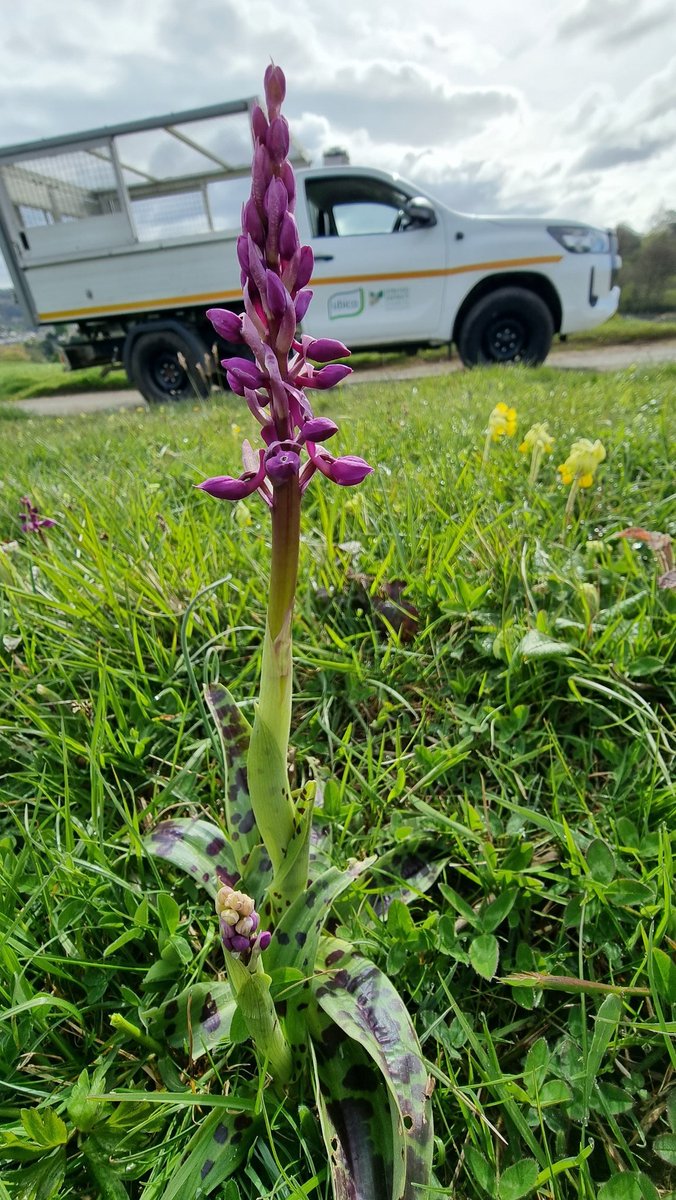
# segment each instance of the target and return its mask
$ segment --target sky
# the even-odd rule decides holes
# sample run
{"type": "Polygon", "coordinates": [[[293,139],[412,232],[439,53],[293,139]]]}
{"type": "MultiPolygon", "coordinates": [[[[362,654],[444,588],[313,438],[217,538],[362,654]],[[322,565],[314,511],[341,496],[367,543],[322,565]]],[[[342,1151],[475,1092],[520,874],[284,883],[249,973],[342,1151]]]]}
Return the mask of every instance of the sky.
{"type": "MultiPolygon", "coordinates": [[[[272,57],[287,73],[286,114],[295,138],[317,164],[327,147],[346,147],[352,163],[398,172],[453,208],[464,212],[549,215],[606,226],[626,222],[644,231],[662,208],[676,208],[676,6],[672,0],[457,0],[205,0],[28,0],[5,2],[0,50],[0,146],[260,94],[265,67],[272,57]]],[[[9,282],[0,257],[0,287],[9,282]]]]}

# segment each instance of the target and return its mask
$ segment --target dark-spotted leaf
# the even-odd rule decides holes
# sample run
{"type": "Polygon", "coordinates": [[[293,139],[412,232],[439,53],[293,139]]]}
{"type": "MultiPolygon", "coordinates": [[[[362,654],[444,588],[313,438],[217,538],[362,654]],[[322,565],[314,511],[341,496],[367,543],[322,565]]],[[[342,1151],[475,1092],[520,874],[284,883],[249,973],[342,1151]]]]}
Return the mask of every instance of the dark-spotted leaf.
{"type": "Polygon", "coordinates": [[[320,944],[313,989],[319,1005],[344,1033],[361,1044],[380,1069],[389,1092],[391,1103],[393,1149],[393,1177],[392,1200],[418,1200],[421,1189],[430,1184],[433,1141],[431,1107],[428,1095],[428,1077],[417,1037],[405,1005],[390,980],[372,963],[353,953],[349,944],[325,937],[320,944]]]}
{"type": "Polygon", "coordinates": [[[274,883],[270,890],[269,896],[273,909],[280,914],[304,891],[307,883],[309,868],[309,856],[315,787],[311,784],[302,790],[296,799],[292,820],[292,829],[287,848],[274,874],[274,883]]]}
{"type": "Polygon", "coordinates": [[[235,884],[239,878],[239,869],[231,846],[222,830],[210,822],[196,818],[177,818],[161,822],[144,839],[144,846],[150,854],[164,859],[193,877],[214,898],[222,883],[235,884]]]}
{"type": "Polygon", "coordinates": [[[420,845],[413,851],[408,843],[404,846],[397,846],[379,858],[377,868],[375,873],[386,880],[387,891],[384,895],[375,897],[372,902],[374,910],[381,916],[386,913],[391,902],[397,899],[408,905],[431,888],[448,862],[448,857],[441,858],[435,857],[436,848],[431,845],[425,846],[420,845]]]}
{"type": "Polygon", "coordinates": [[[208,1113],[190,1140],[180,1166],[173,1170],[170,1180],[158,1200],[184,1200],[188,1197],[205,1197],[238,1170],[257,1134],[257,1125],[250,1115],[242,1113],[232,1113],[220,1107],[208,1113]]]}
{"type": "Polygon", "coordinates": [[[232,842],[234,854],[241,872],[251,851],[261,840],[255,821],[250,799],[247,775],[247,758],[251,733],[251,727],[227,689],[220,684],[211,684],[205,688],[205,699],[219,734],[224,757],[226,821],[232,842]]]}
{"type": "Polygon", "coordinates": [[[268,972],[283,966],[295,966],[307,976],[313,972],[319,936],[330,913],[333,901],[376,861],[374,857],[362,860],[352,860],[345,870],[332,866],[316,879],[312,880],[305,891],[301,893],[281,917],[265,960],[268,972]]]}
{"type": "Polygon", "coordinates": [[[327,1150],[334,1200],[391,1200],[393,1169],[392,1124],[386,1086],[376,1066],[360,1045],[347,1036],[324,1014],[319,1014],[324,1030],[312,1048],[315,1094],[322,1133],[327,1150]]]}
{"type": "Polygon", "coordinates": [[[499,958],[499,947],[497,939],[493,934],[484,934],[473,939],[469,947],[469,956],[471,964],[477,973],[487,980],[492,979],[496,974],[499,958]]]}
{"type": "Polygon", "coordinates": [[[499,1179],[497,1193],[499,1200],[518,1200],[527,1195],[535,1188],[538,1176],[538,1165],[534,1159],[521,1159],[504,1171],[499,1179]]]}
{"type": "Polygon", "coordinates": [[[157,1040],[175,1048],[188,1051],[191,1058],[195,1060],[228,1040],[235,1007],[229,983],[215,980],[209,983],[196,983],[186,988],[177,996],[161,1005],[146,1011],[142,1014],[150,1035],[157,1040]]]}

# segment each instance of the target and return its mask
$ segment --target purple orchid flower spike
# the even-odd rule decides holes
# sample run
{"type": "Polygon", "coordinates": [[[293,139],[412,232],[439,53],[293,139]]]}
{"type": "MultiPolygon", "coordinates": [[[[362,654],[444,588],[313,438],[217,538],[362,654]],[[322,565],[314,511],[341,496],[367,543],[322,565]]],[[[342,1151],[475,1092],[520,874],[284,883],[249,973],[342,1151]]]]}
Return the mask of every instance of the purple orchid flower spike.
{"type": "MultiPolygon", "coordinates": [[[[255,105],[252,113],[253,153],[251,193],[242,210],[242,232],[237,241],[244,311],[238,316],[220,308],[207,311],[217,335],[237,351],[222,361],[232,391],[243,397],[258,425],[262,446],[243,445],[244,472],[237,478],[227,474],[209,478],[196,486],[214,497],[235,501],[258,492],[271,511],[271,562],[266,624],[262,648],[260,689],[247,756],[247,783],[256,826],[269,854],[275,881],[273,908],[281,913],[306,886],[308,862],[299,854],[292,869],[285,869],[285,856],[299,827],[296,803],[288,785],[287,762],[292,701],[292,624],[298,571],[302,496],[317,472],[343,488],[359,484],[373,469],[365,460],[351,454],[336,457],[325,449],[325,443],[339,432],[334,420],[314,413],[307,393],[332,389],[352,372],[343,361],[350,353],[341,341],[329,338],[314,338],[299,329],[312,297],[310,283],[314,266],[312,247],[301,244],[294,213],[297,186],[289,159],[290,135],[282,109],[286,88],[283,70],[272,64],[265,73],[265,109],[255,105]]],[[[245,932],[224,935],[233,954],[244,953],[245,932]]]]}
{"type": "Polygon", "coordinates": [[[237,479],[225,475],[206,480],[198,487],[219,499],[238,500],[257,490],[272,509],[288,506],[293,491],[295,505],[316,471],[344,487],[360,483],[372,469],[364,460],[348,455],[341,459],[311,449],[338,430],[327,418],[315,418],[305,390],[329,390],[352,373],[350,366],[334,361],[349,356],[349,350],[338,340],[299,335],[298,326],[306,314],[313,293],[308,288],[314,265],[312,247],[301,245],[294,215],[296,184],[288,157],[290,142],[288,125],[280,110],[287,91],[284,72],[272,63],[264,74],[266,112],[256,105],[251,116],[254,145],[251,194],[242,211],[242,233],[236,243],[243,288],[244,312],[241,316],[217,307],[206,312],[218,336],[232,345],[244,344],[251,357],[237,356],[222,360],[230,389],[243,397],[261,425],[266,448],[254,466],[237,479]]]}
{"type": "Polygon", "coordinates": [[[21,497],[21,504],[22,510],[19,515],[21,520],[21,527],[24,532],[36,533],[44,537],[42,530],[56,526],[56,521],[52,519],[39,516],[39,509],[33,504],[28,496],[21,497]]]}

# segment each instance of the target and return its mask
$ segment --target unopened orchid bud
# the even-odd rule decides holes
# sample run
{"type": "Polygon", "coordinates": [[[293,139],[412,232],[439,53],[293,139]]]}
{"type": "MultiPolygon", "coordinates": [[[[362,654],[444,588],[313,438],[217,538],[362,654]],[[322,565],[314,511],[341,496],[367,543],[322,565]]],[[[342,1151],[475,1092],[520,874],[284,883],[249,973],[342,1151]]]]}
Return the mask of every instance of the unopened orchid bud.
{"type": "Polygon", "coordinates": [[[267,119],[260,106],[256,104],[252,108],[251,120],[252,132],[256,140],[265,141],[268,129],[269,128],[267,119]]]}
{"type": "Polygon", "coordinates": [[[256,364],[245,358],[239,357],[232,357],[222,360],[221,364],[226,371],[227,375],[235,379],[242,389],[237,388],[238,394],[243,395],[243,386],[254,389],[260,386],[265,381],[265,377],[256,364]]]}
{"type": "Polygon", "coordinates": [[[289,211],[293,213],[295,208],[296,190],[296,182],[292,167],[288,161],[281,166],[280,177],[286,188],[288,199],[288,205],[289,211]]]}
{"type": "Polygon", "coordinates": [[[249,248],[251,241],[250,235],[246,232],[238,237],[236,243],[236,251],[238,260],[243,274],[248,278],[249,274],[249,248]]]}
{"type": "Polygon", "coordinates": [[[289,149],[290,141],[288,125],[285,118],[278,116],[272,120],[265,136],[265,143],[274,165],[279,165],[286,159],[289,149]]]}
{"type": "Polygon", "coordinates": [[[314,266],[314,256],[311,246],[302,246],[301,248],[298,267],[295,282],[295,290],[299,290],[305,287],[312,277],[314,266]]]}
{"type": "Polygon", "coordinates": [[[264,81],[265,97],[269,120],[273,121],[278,115],[286,93],[286,83],[284,73],[280,67],[270,63],[265,72],[264,81]]]}
{"type": "Polygon", "coordinates": [[[287,210],[283,214],[280,226],[278,239],[279,251],[281,258],[288,261],[300,248],[300,243],[297,226],[294,218],[291,213],[287,210]]]}
{"type": "Polygon", "coordinates": [[[264,200],[264,209],[267,220],[267,233],[265,239],[265,251],[267,262],[276,265],[279,255],[279,233],[282,219],[286,211],[287,199],[286,190],[282,182],[278,178],[273,177],[266,192],[264,200]]]}
{"type": "Polygon", "coordinates": [[[277,320],[280,320],[284,315],[288,306],[292,303],[289,294],[280,279],[276,273],[268,269],[266,273],[266,289],[265,294],[271,315],[277,320]]]}
{"type": "Polygon", "coordinates": [[[265,194],[273,173],[272,164],[268,150],[264,144],[258,143],[254,150],[252,170],[252,196],[259,213],[263,214],[265,194]]]}
{"type": "Polygon", "coordinates": [[[206,314],[218,336],[229,342],[236,343],[242,341],[242,325],[240,316],[227,309],[213,308],[208,310],[206,314]]]}
{"type": "Polygon", "coordinates": [[[294,303],[297,323],[300,324],[305,316],[311,302],[314,292],[310,289],[304,289],[296,295],[294,303]]]}
{"type": "Polygon", "coordinates": [[[261,217],[253,200],[249,199],[243,207],[242,214],[242,226],[244,233],[250,235],[253,241],[262,249],[265,242],[265,229],[261,217]]]}
{"type": "Polygon", "coordinates": [[[296,333],[297,325],[297,319],[294,304],[288,296],[284,315],[280,321],[277,338],[277,345],[278,351],[286,355],[290,350],[293,344],[296,333]]]}

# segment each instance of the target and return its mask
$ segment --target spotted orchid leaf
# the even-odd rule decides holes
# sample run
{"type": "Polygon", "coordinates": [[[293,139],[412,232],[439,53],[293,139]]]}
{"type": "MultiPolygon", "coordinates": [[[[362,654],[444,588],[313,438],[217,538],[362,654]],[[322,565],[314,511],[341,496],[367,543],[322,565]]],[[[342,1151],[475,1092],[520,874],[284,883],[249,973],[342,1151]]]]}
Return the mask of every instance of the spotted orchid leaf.
{"type": "Polygon", "coordinates": [[[144,839],[144,846],[150,854],[164,859],[188,874],[214,898],[219,887],[224,883],[232,885],[239,879],[239,869],[232,848],[221,829],[213,823],[197,818],[177,818],[161,822],[144,839]]]}
{"type": "Polygon", "coordinates": [[[274,878],[269,895],[274,911],[281,916],[305,889],[308,877],[309,856],[314,796],[314,783],[302,789],[296,800],[293,814],[291,832],[285,852],[279,866],[275,871],[274,878]]]}
{"type": "Polygon", "coordinates": [[[361,860],[352,860],[345,870],[332,866],[317,878],[311,881],[306,889],[283,914],[276,928],[273,940],[266,955],[267,970],[283,967],[293,967],[299,969],[306,978],[313,972],[321,933],[334,901],[344,891],[367,869],[376,861],[376,856],[361,860]]]}
{"type": "Polygon", "coordinates": [[[251,727],[227,689],[219,684],[211,684],[205,690],[205,699],[219,734],[223,751],[224,767],[226,779],[225,795],[226,817],[235,856],[241,871],[252,850],[261,840],[255,821],[250,799],[247,776],[247,758],[251,733],[251,727]]]}
{"type": "Polygon", "coordinates": [[[142,1015],[150,1035],[174,1048],[187,1051],[192,1060],[196,1060],[228,1040],[232,1021],[236,1005],[228,982],[213,981],[209,983],[196,983],[186,988],[177,996],[156,1007],[146,1010],[142,1015]]]}
{"type": "Polygon", "coordinates": [[[389,1093],[392,1125],[393,1165],[391,1200],[416,1200],[420,1193],[418,1187],[429,1182],[433,1147],[433,1132],[427,1074],[418,1040],[406,1007],[391,982],[374,964],[354,953],[348,944],[333,938],[322,938],[313,985],[313,992],[321,1008],[346,1035],[360,1043],[380,1069],[389,1093]]]}
{"type": "Polygon", "coordinates": [[[376,1066],[362,1047],[322,1014],[325,1024],[322,1036],[311,1046],[314,1090],[322,1133],[327,1150],[334,1200],[392,1200],[393,1159],[392,1128],[387,1089],[376,1066]]]}
{"type": "Polygon", "coordinates": [[[408,905],[431,888],[449,861],[448,857],[434,860],[432,848],[422,846],[412,850],[409,845],[404,849],[398,846],[379,857],[376,874],[393,881],[393,886],[384,894],[373,899],[372,906],[379,916],[385,916],[393,900],[397,899],[408,905]]]}
{"type": "Polygon", "coordinates": [[[257,1125],[248,1112],[231,1112],[219,1106],[204,1119],[188,1144],[187,1153],[181,1165],[173,1172],[170,1181],[158,1200],[183,1200],[187,1197],[206,1197],[239,1169],[257,1133],[257,1125]]]}

